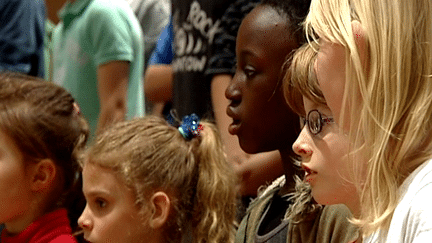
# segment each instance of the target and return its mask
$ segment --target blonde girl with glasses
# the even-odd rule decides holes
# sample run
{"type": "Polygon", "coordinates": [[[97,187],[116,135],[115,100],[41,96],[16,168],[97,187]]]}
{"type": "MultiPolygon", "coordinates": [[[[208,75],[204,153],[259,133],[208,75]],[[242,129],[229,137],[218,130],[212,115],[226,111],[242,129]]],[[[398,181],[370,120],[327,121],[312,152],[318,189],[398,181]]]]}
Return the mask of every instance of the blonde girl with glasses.
{"type": "MultiPolygon", "coordinates": [[[[324,180],[337,191],[346,193],[330,203],[345,203],[355,216],[352,221],[362,229],[365,242],[429,242],[432,236],[432,209],[428,204],[432,188],[432,97],[432,33],[432,2],[428,0],[405,1],[401,0],[332,0],[312,0],[311,9],[306,21],[306,29],[317,56],[314,66],[317,82],[340,133],[348,138],[348,152],[343,164],[349,165],[337,169],[341,181],[324,180]]],[[[317,182],[321,174],[310,169],[311,180],[317,182]]],[[[325,144],[329,150],[346,150],[336,144],[325,144]]],[[[302,155],[303,161],[308,162],[309,157],[302,155]]]]}

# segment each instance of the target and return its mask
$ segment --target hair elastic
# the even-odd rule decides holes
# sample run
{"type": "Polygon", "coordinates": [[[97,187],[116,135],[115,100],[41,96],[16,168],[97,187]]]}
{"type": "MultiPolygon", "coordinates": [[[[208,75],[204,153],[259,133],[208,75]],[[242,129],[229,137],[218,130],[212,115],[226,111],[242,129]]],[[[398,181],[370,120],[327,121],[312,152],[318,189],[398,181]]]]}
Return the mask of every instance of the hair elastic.
{"type": "Polygon", "coordinates": [[[203,128],[201,124],[199,124],[199,118],[194,112],[193,114],[184,116],[180,125],[178,128],[179,131],[186,140],[189,140],[197,136],[199,136],[199,133],[203,128]]]}

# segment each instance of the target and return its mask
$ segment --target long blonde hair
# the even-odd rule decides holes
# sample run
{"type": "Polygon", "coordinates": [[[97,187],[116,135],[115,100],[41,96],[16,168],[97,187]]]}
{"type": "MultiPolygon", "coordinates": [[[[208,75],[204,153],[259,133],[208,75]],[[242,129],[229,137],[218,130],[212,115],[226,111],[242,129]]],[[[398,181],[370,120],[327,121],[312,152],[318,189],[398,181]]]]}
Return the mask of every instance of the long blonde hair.
{"type": "Polygon", "coordinates": [[[150,195],[156,190],[161,190],[168,193],[173,204],[166,228],[167,242],[180,242],[183,237],[192,232],[193,242],[233,242],[236,207],[236,177],[224,155],[221,141],[216,128],[213,124],[201,121],[203,128],[198,136],[187,141],[177,129],[158,117],[149,116],[115,124],[97,137],[94,145],[89,150],[85,160],[89,163],[95,163],[104,167],[113,169],[135,193],[137,198],[137,204],[142,207],[142,212],[145,216],[150,195]]]}
{"type": "Polygon", "coordinates": [[[432,157],[432,73],[432,2],[428,0],[336,0],[330,1],[312,0],[310,13],[306,20],[306,31],[312,38],[311,42],[317,42],[318,38],[324,38],[332,42],[344,46],[346,53],[346,75],[345,90],[341,114],[342,123],[346,107],[350,107],[350,126],[349,135],[353,143],[351,158],[357,158],[360,153],[366,162],[352,161],[354,171],[362,171],[362,175],[353,178],[359,188],[361,204],[361,215],[354,222],[362,227],[363,233],[367,235],[379,229],[387,230],[399,199],[398,189],[409,174],[432,157]],[[368,65],[364,68],[352,28],[352,21],[359,21],[366,35],[368,65]]]}

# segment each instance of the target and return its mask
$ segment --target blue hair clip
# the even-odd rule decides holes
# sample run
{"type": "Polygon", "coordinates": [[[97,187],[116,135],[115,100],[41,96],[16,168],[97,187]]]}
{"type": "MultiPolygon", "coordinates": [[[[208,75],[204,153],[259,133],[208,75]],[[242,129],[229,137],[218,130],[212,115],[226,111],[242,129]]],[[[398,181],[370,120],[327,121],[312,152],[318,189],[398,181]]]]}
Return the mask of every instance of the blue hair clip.
{"type": "Polygon", "coordinates": [[[199,122],[199,118],[196,114],[192,113],[194,114],[184,116],[181,124],[178,128],[179,131],[186,140],[189,140],[197,136],[199,136],[199,132],[202,130],[202,126],[199,122]]]}

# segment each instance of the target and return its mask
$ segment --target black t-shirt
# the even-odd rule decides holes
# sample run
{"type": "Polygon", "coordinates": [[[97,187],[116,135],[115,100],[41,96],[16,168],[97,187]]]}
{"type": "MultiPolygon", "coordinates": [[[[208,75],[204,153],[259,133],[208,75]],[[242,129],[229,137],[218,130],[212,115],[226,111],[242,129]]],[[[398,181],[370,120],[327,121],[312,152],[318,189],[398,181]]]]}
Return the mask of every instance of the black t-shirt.
{"type": "Polygon", "coordinates": [[[201,117],[213,118],[210,89],[211,83],[211,77],[204,75],[207,68],[209,58],[211,54],[211,48],[214,43],[214,37],[220,30],[220,18],[233,0],[172,0],[173,26],[174,38],[173,45],[174,57],[172,62],[174,74],[173,87],[173,108],[176,110],[179,117],[194,113],[201,117]]]}

